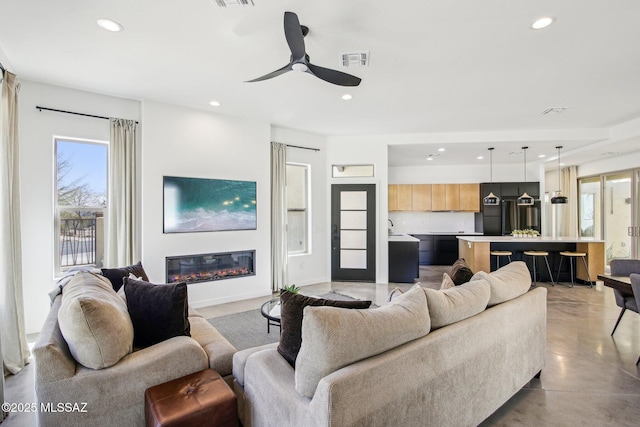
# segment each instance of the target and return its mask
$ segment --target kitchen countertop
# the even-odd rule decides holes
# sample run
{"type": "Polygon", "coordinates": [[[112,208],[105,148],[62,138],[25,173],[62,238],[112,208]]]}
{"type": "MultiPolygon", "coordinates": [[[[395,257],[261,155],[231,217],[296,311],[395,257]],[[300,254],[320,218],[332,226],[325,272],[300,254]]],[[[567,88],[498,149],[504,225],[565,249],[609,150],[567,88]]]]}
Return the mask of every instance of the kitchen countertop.
{"type": "Polygon", "coordinates": [[[420,240],[414,237],[407,234],[392,234],[388,236],[388,241],[391,242],[420,242],[420,240]]]}
{"type": "Polygon", "coordinates": [[[511,242],[515,243],[520,242],[562,243],[601,243],[605,241],[594,238],[582,237],[552,237],[548,236],[534,237],[526,237],[498,236],[471,236],[457,235],[458,239],[473,242],[511,242]]]}

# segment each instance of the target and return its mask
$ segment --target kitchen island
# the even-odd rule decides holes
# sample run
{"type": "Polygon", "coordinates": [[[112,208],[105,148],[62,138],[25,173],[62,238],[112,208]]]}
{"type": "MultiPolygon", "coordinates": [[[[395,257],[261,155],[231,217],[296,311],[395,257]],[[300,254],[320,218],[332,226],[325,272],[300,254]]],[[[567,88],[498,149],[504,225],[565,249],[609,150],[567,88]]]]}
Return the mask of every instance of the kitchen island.
{"type": "Polygon", "coordinates": [[[413,283],[419,276],[419,268],[418,251],[419,239],[405,234],[391,234],[388,239],[389,248],[388,252],[389,256],[388,260],[389,270],[388,269],[389,278],[389,282],[404,283],[413,283]]]}
{"type": "MultiPolygon", "coordinates": [[[[495,259],[489,255],[491,250],[508,250],[513,252],[512,261],[521,260],[527,262],[531,270],[531,260],[522,253],[527,250],[543,250],[549,252],[549,261],[554,278],[549,278],[544,265],[538,265],[538,270],[543,281],[549,281],[556,280],[560,261],[559,251],[572,251],[583,252],[587,254],[586,259],[590,278],[594,282],[599,274],[604,274],[605,257],[604,252],[604,241],[592,238],[552,237],[543,236],[535,238],[525,238],[506,236],[458,236],[459,256],[465,259],[473,272],[482,271],[488,272],[496,269],[495,259]]],[[[576,259],[577,272],[576,277],[583,282],[588,282],[588,277],[583,263],[576,259]]],[[[560,281],[570,281],[570,270],[568,260],[564,259],[560,273],[560,281]]]]}

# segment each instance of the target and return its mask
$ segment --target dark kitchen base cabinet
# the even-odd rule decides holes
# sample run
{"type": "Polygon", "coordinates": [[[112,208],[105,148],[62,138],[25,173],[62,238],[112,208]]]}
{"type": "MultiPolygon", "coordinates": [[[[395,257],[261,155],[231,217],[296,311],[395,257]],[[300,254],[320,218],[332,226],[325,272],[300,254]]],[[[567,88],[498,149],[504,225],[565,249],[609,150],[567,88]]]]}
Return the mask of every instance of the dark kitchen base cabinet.
{"type": "Polygon", "coordinates": [[[420,240],[419,245],[419,265],[452,265],[458,258],[458,241],[455,235],[436,235],[430,234],[428,235],[412,235],[420,240]]]}
{"type": "Polygon", "coordinates": [[[389,242],[389,282],[404,283],[413,283],[419,276],[418,253],[419,242],[389,242]]]}

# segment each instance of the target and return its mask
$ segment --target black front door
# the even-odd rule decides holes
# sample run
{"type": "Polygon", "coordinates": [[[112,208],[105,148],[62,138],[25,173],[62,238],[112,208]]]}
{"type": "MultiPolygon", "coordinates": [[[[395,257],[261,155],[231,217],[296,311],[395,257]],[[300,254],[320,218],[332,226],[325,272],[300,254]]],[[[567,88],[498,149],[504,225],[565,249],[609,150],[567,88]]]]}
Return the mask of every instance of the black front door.
{"type": "Polygon", "coordinates": [[[331,199],[332,207],[331,215],[332,251],[332,281],[352,281],[375,282],[376,274],[375,264],[376,252],[375,184],[333,184],[332,189],[332,195],[331,199]]]}

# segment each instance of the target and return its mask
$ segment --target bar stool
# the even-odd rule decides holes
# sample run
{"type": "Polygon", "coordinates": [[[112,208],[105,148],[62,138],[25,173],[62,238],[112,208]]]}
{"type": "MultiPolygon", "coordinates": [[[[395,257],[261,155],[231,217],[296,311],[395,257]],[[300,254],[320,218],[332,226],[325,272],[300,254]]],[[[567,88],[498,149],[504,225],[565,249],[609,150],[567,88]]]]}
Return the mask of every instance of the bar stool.
{"type": "Polygon", "coordinates": [[[553,278],[548,261],[548,257],[549,253],[546,251],[537,251],[531,250],[529,251],[524,251],[523,254],[532,257],[533,271],[534,282],[533,286],[537,286],[537,279],[536,268],[537,258],[544,257],[545,261],[552,285],[554,285],[553,278]]]}
{"type": "Polygon", "coordinates": [[[503,256],[509,257],[508,258],[510,264],[512,260],[511,259],[512,253],[513,252],[509,251],[494,250],[489,252],[491,256],[496,256],[496,265],[498,270],[500,267],[500,257],[503,256]]]}
{"type": "MultiPolygon", "coordinates": [[[[559,282],[559,275],[562,263],[565,256],[569,258],[571,277],[571,287],[573,287],[575,283],[574,280],[574,267],[573,265],[575,261],[571,261],[576,258],[582,258],[589,281],[589,285],[590,289],[593,286],[586,261],[586,253],[582,252],[563,251],[559,253],[561,255],[558,271],[557,277],[559,282]]],[[[577,270],[577,264],[576,267],[577,270]]]]}

